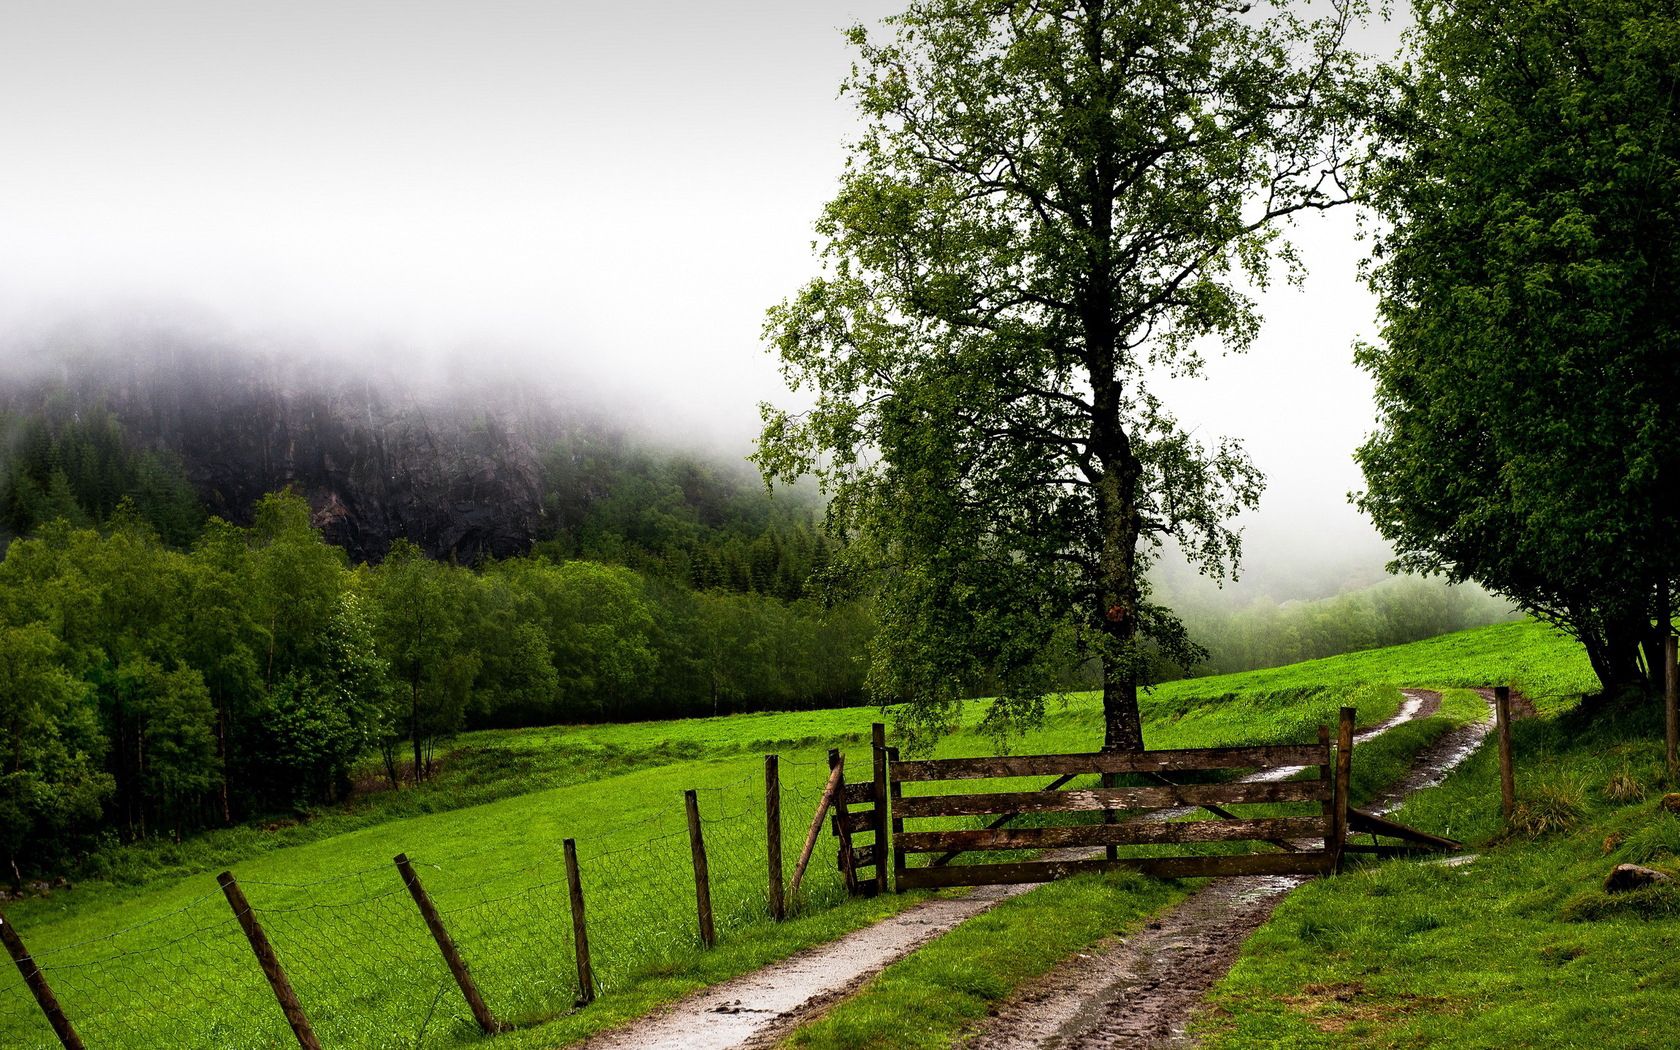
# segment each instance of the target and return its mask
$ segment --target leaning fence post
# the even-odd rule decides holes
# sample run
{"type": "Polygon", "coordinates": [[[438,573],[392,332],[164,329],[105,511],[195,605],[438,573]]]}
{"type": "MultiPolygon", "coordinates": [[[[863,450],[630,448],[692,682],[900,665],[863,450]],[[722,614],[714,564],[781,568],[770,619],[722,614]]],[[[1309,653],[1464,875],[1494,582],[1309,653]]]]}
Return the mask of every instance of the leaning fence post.
{"type": "Polygon", "coordinates": [[[60,1006],[44,975],[27,950],[20,936],[4,915],[0,912],[0,937],[22,976],[65,1050],[84,1050],[84,1045],[60,1006]]]}
{"type": "Polygon", "coordinates": [[[585,1005],[593,1001],[595,994],[585,917],[584,899],[574,838],[563,839],[563,847],[569,892],[579,993],[577,1005],[585,1005]]]}
{"type": "Polygon", "coordinates": [[[888,822],[887,757],[884,723],[877,722],[872,725],[874,831],[875,893],[882,894],[886,893],[888,882],[888,859],[889,841],[888,822]]]}
{"type": "Polygon", "coordinates": [[[1502,816],[1507,822],[1513,818],[1515,799],[1509,708],[1509,686],[1494,687],[1499,752],[1502,816]]]}
{"type": "Polygon", "coordinates": [[[1665,651],[1666,768],[1668,785],[1672,788],[1680,785],[1680,639],[1671,634],[1666,640],[1665,651]]]}
{"type": "MultiPolygon", "coordinates": [[[[838,842],[838,862],[848,896],[858,895],[858,886],[852,846],[849,818],[849,806],[846,799],[844,778],[841,772],[841,778],[833,802],[835,817],[834,829],[838,842]]],[[[831,748],[827,753],[832,778],[834,771],[844,771],[844,757],[838,749],[831,748]]]]}
{"type": "Polygon", "coordinates": [[[779,922],[785,917],[784,878],[782,851],[782,838],[779,769],[779,759],[776,754],[765,755],[764,766],[766,801],[765,808],[766,816],[768,896],[771,917],[779,922]]]}
{"type": "Polygon", "coordinates": [[[684,793],[693,862],[699,930],[702,943],[709,948],[715,946],[716,942],[706,854],[703,837],[696,790],[688,789],[684,793]]]}
{"type": "Polygon", "coordinates": [[[279,960],[231,871],[224,871],[216,877],[272,989],[293,1032],[303,1050],[321,1050],[321,1046],[313,1031],[279,960]]]}
{"type": "MultiPolygon", "coordinates": [[[[842,763],[833,767],[817,806],[804,843],[787,893],[788,898],[797,904],[799,887],[819,836],[824,818],[840,788],[844,770],[842,763]]],[[[831,756],[838,753],[831,751],[831,756]]]]}
{"type": "Polygon", "coordinates": [[[1336,760],[1336,783],[1335,787],[1336,805],[1334,815],[1334,846],[1335,868],[1340,871],[1348,831],[1350,803],[1351,765],[1356,708],[1343,706],[1339,709],[1338,748],[1336,760]]]}
{"type": "Polygon", "coordinates": [[[494,1034],[501,1029],[479,992],[464,962],[447,932],[431,900],[424,890],[406,854],[397,854],[394,862],[458,985],[475,1019],[485,1034],[494,1034]]]}

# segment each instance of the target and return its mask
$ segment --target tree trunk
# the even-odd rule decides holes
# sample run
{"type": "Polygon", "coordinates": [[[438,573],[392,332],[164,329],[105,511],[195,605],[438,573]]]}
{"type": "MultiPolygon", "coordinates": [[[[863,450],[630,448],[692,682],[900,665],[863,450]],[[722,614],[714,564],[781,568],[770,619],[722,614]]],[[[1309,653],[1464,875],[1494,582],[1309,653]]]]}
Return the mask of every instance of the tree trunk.
{"type": "Polygon", "coordinates": [[[1644,690],[1650,687],[1640,661],[1640,648],[1642,636],[1646,633],[1643,624],[1617,619],[1603,621],[1603,626],[1595,631],[1581,631],[1581,638],[1588,652],[1590,662],[1600,681],[1604,695],[1610,696],[1630,688],[1644,690]]]}
{"type": "Polygon", "coordinates": [[[1144,750],[1138,702],[1138,686],[1134,673],[1127,668],[1117,667],[1115,661],[1106,658],[1103,662],[1103,705],[1105,728],[1103,750],[1107,752],[1144,750]]]}
{"type": "Polygon", "coordinates": [[[217,747],[220,766],[218,793],[221,819],[224,826],[232,826],[228,778],[227,729],[227,720],[225,700],[217,709],[217,747]]]}
{"type": "Polygon", "coordinates": [[[424,777],[424,762],[422,752],[420,725],[420,685],[417,680],[412,683],[411,702],[411,739],[413,762],[412,776],[417,786],[424,777]]]}

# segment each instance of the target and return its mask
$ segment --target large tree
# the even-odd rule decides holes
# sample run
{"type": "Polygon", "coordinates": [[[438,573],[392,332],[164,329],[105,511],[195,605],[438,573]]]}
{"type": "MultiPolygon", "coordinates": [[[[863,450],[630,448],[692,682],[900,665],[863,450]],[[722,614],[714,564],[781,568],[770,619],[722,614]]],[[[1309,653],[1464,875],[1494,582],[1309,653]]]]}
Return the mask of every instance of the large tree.
{"type": "Polygon", "coordinates": [[[845,86],[864,121],[839,188],[820,219],[822,274],[771,312],[767,329],[792,388],[815,393],[808,411],[767,411],[757,462],[774,479],[816,471],[831,493],[834,519],[855,539],[848,557],[869,571],[882,615],[870,685],[881,700],[909,700],[907,729],[946,726],[964,689],[984,684],[1002,694],[988,717],[996,730],[1033,719],[1070,656],[1101,660],[1107,750],[1142,748],[1137,692],[1160,648],[1184,660],[1196,655],[1174,616],[1149,600],[1144,574],[1155,551],[1170,538],[1207,574],[1233,571],[1241,546],[1231,518],[1257,502],[1262,479],[1235,440],[1197,441],[1151,390],[1152,379],[1201,373],[1208,349],[1245,350],[1261,325],[1251,294],[1279,258],[1296,271],[1279,226],[1290,215],[1343,203],[1342,170],[1360,67],[1343,42],[1352,11],[1310,21],[1285,8],[1177,0],[918,0],[877,39],[860,27],[850,33],[859,58],[845,86]]]}
{"type": "Polygon", "coordinates": [[[1383,222],[1371,272],[1383,319],[1381,338],[1358,356],[1376,378],[1382,425],[1358,454],[1369,486],[1357,499],[1397,549],[1402,566],[1477,581],[1579,636],[1607,692],[1660,673],[1660,640],[1671,630],[1675,581],[1680,565],[1680,222],[1680,5],[1672,0],[1421,0],[1408,54],[1396,70],[1388,149],[1367,186],[1383,222]]]}

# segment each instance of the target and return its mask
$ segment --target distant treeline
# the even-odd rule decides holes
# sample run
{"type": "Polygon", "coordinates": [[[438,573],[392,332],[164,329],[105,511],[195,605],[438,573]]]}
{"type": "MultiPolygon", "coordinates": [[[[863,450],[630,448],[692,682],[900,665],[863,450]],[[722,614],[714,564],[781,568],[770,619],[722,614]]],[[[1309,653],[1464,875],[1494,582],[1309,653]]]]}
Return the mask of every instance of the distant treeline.
{"type": "MultiPolygon", "coordinates": [[[[1509,603],[1473,586],[1449,586],[1440,581],[1406,576],[1319,600],[1276,603],[1264,600],[1238,610],[1188,606],[1181,612],[1191,635],[1211,653],[1209,659],[1195,669],[1198,674],[1228,673],[1282,665],[1354,651],[1396,645],[1509,619],[1517,615],[1509,603]]],[[[1168,671],[1162,677],[1179,677],[1183,672],[1168,671]]]]}
{"type": "Polygon", "coordinates": [[[855,605],[828,606],[762,594],[695,590],[618,566],[528,556],[469,569],[433,561],[401,542],[379,566],[354,566],[312,526],[306,501],[279,493],[261,500],[247,529],[209,518],[187,550],[171,547],[131,502],[121,501],[98,530],[61,518],[10,544],[0,568],[0,834],[14,876],[52,866],[99,840],[168,835],[343,797],[357,759],[375,752],[391,785],[426,777],[435,741],[463,728],[678,716],[765,707],[846,704],[861,699],[868,617],[855,605]]]}

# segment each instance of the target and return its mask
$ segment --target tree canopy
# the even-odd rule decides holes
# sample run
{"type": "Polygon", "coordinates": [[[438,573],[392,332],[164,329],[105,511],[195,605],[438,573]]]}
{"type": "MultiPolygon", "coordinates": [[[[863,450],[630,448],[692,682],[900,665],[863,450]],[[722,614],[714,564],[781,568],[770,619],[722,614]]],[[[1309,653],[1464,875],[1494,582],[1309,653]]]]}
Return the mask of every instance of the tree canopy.
{"type": "Polygon", "coordinates": [[[1250,290],[1296,260],[1278,234],[1288,216],[1345,202],[1340,175],[1354,128],[1362,74],[1343,41],[1354,12],[1340,6],[1323,19],[1303,19],[1281,4],[1267,8],[1168,0],[1007,3],[917,0],[877,40],[861,27],[850,32],[858,57],[845,86],[864,120],[836,194],[820,216],[822,274],[771,312],[766,330],[792,388],[816,394],[808,412],[768,409],[757,460],[768,476],[787,480],[814,470],[832,495],[831,515],[852,540],[847,563],[871,581],[880,615],[870,686],[881,701],[909,700],[905,729],[936,731],[948,724],[963,693],[983,680],[1001,692],[988,717],[998,731],[1035,719],[1070,654],[1101,660],[1107,749],[1142,747],[1136,692],[1160,650],[1189,661],[1199,655],[1170,611],[1150,602],[1144,574],[1159,545],[1171,539],[1207,574],[1233,572],[1241,549],[1231,518],[1258,501],[1262,478],[1236,441],[1194,439],[1150,387],[1152,378],[1200,374],[1208,348],[1247,349],[1261,325],[1250,290]]]}
{"type": "Polygon", "coordinates": [[[1380,341],[1359,350],[1359,362],[1376,377],[1381,427],[1358,452],[1368,487],[1356,500],[1395,545],[1400,566],[1479,582],[1578,635],[1607,691],[1659,672],[1661,639],[1671,630],[1680,527],[1680,267],[1680,112],[1680,6],[1627,0],[1422,0],[1404,63],[1393,71],[1386,149],[1365,187],[1383,222],[1370,274],[1383,321],[1380,341]]]}

